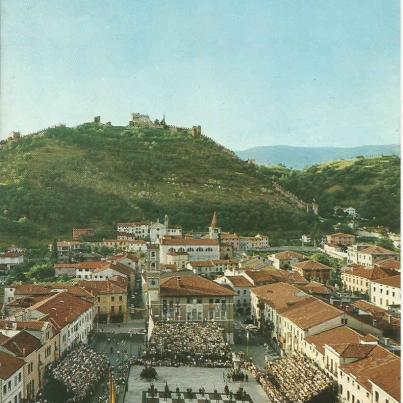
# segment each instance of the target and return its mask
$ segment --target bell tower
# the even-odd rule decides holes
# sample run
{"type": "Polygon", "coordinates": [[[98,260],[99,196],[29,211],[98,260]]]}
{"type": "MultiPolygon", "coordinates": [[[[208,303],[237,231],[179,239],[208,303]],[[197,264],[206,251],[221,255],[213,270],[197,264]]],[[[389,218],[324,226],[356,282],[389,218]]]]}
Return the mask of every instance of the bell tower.
{"type": "Polygon", "coordinates": [[[147,253],[147,264],[146,268],[147,280],[147,301],[149,308],[156,303],[155,302],[159,303],[160,293],[160,281],[159,258],[158,247],[153,245],[149,245],[147,253]]]}
{"type": "Polygon", "coordinates": [[[214,212],[211,223],[209,227],[209,238],[212,239],[219,240],[221,233],[221,229],[219,226],[219,217],[217,212],[215,210],[214,212]]]}

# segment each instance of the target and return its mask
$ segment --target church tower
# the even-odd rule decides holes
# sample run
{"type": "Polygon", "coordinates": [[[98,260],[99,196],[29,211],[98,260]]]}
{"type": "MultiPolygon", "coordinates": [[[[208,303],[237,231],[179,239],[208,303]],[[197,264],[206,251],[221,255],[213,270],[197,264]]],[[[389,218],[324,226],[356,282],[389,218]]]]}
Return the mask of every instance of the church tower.
{"type": "Polygon", "coordinates": [[[219,219],[218,214],[215,210],[214,212],[211,223],[209,227],[209,238],[212,239],[219,240],[221,233],[221,229],[219,226],[219,219]]]}
{"type": "Polygon", "coordinates": [[[149,245],[147,253],[147,264],[146,268],[147,274],[147,281],[148,307],[151,308],[155,303],[159,304],[160,292],[160,280],[159,259],[158,248],[153,245],[149,245]]]}
{"type": "Polygon", "coordinates": [[[165,214],[164,220],[165,230],[168,230],[169,226],[169,218],[167,214],[165,214]]]}

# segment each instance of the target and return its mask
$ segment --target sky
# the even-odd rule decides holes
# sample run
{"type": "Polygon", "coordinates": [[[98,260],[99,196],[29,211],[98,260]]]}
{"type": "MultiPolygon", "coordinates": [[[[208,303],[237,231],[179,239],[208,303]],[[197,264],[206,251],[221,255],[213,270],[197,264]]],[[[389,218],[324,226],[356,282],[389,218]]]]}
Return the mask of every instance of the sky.
{"type": "Polygon", "coordinates": [[[95,115],[100,115],[103,122],[109,121],[117,125],[127,125],[131,112],[148,113],[153,120],[165,114],[167,123],[187,127],[200,123],[204,133],[230,148],[239,150],[255,146],[274,145],[315,146],[351,146],[399,143],[400,117],[400,33],[399,0],[157,0],[1,0],[1,57],[0,138],[6,138],[13,129],[26,134],[60,123],[72,126],[92,120],[95,115]]]}

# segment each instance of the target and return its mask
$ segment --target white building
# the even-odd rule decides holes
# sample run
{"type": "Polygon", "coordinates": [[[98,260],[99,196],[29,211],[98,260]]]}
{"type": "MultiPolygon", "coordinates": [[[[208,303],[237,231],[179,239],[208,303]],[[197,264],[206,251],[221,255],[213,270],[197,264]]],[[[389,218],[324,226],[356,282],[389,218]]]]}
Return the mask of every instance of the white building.
{"type": "Polygon", "coordinates": [[[0,402],[9,403],[22,403],[23,389],[23,373],[24,361],[10,354],[0,350],[0,402]]]}
{"type": "Polygon", "coordinates": [[[30,316],[26,319],[45,319],[51,322],[54,327],[60,332],[60,355],[79,342],[87,343],[89,334],[93,328],[94,314],[94,306],[89,302],[74,296],[67,292],[60,292],[33,305],[23,314],[30,316]]]}
{"type": "Polygon", "coordinates": [[[374,266],[376,262],[380,260],[391,259],[399,260],[401,258],[397,252],[391,251],[382,247],[374,245],[353,245],[347,248],[347,264],[358,264],[364,266],[370,267],[374,266]]]}
{"type": "Polygon", "coordinates": [[[155,223],[150,224],[150,231],[149,235],[151,243],[156,243],[165,236],[176,236],[181,237],[182,235],[182,228],[178,226],[170,228],[169,225],[169,220],[168,215],[165,215],[164,222],[165,223],[160,223],[159,220],[155,223]]]}
{"type": "Polygon", "coordinates": [[[5,253],[0,253],[0,268],[4,267],[7,271],[11,268],[16,265],[21,264],[24,262],[24,257],[23,253],[19,252],[3,252],[5,253]]]}
{"type": "Polygon", "coordinates": [[[214,281],[220,284],[225,285],[229,285],[233,289],[236,294],[234,298],[234,307],[235,311],[244,312],[251,309],[251,290],[254,286],[247,278],[241,275],[234,275],[230,276],[223,276],[218,278],[214,281]]]}
{"type": "Polygon", "coordinates": [[[220,257],[220,252],[219,241],[212,239],[204,239],[182,238],[164,238],[160,240],[159,251],[159,262],[163,264],[168,264],[168,254],[171,252],[181,252],[179,253],[187,252],[189,261],[212,260],[218,260],[220,257]]]}
{"type": "Polygon", "coordinates": [[[369,283],[369,287],[370,301],[375,305],[382,308],[387,309],[391,306],[400,306],[401,302],[401,293],[400,274],[393,276],[387,277],[382,279],[374,280],[369,283]]]}
{"type": "Polygon", "coordinates": [[[148,238],[150,229],[150,222],[128,222],[126,223],[117,223],[117,232],[118,234],[117,239],[127,239],[128,236],[131,239],[143,239],[148,238]]]}
{"type": "Polygon", "coordinates": [[[339,326],[343,323],[344,312],[314,297],[312,297],[295,287],[286,283],[275,283],[257,287],[251,290],[251,310],[252,316],[260,327],[265,322],[271,329],[272,340],[278,343],[278,346],[286,353],[291,353],[295,351],[303,351],[304,342],[306,337],[314,335],[339,326]]]}
{"type": "Polygon", "coordinates": [[[240,239],[240,250],[243,251],[266,249],[269,247],[269,240],[268,236],[257,234],[256,236],[252,237],[247,237],[241,236],[240,239]]]}

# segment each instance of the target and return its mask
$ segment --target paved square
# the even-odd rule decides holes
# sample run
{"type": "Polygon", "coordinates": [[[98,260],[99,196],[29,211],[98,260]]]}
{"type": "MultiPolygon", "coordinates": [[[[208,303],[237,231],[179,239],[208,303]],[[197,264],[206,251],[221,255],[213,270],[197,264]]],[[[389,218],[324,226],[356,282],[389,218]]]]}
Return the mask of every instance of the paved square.
{"type": "MultiPolygon", "coordinates": [[[[160,391],[164,390],[166,381],[171,391],[179,387],[180,390],[185,390],[190,387],[195,391],[201,387],[205,388],[206,392],[213,392],[215,388],[219,393],[223,393],[225,385],[223,377],[225,369],[219,368],[180,367],[179,367],[156,367],[158,378],[153,383],[156,388],[160,391]]],[[[140,374],[143,368],[142,366],[134,366],[131,368],[128,385],[128,391],[126,394],[125,403],[141,402],[143,391],[147,391],[151,383],[140,378],[140,374]]],[[[267,403],[269,401],[265,393],[259,384],[249,375],[249,382],[232,382],[228,383],[229,389],[235,394],[241,385],[252,398],[253,403],[267,403]]],[[[163,398],[159,401],[164,402],[163,398]]]]}

